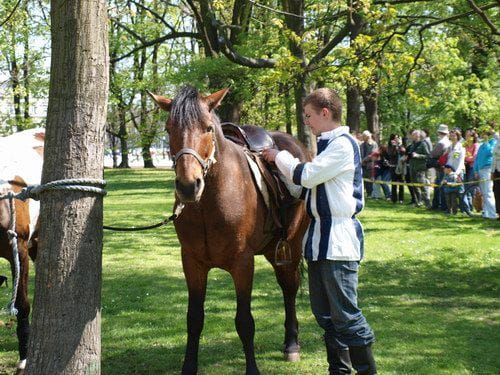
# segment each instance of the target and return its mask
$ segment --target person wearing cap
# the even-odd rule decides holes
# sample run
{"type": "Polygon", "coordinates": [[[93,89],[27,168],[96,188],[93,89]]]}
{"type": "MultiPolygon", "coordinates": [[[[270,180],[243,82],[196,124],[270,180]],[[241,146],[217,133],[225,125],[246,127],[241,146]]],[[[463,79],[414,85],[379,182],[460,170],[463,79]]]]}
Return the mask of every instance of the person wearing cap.
{"type": "Polygon", "coordinates": [[[359,146],[356,141],[349,133],[349,128],[341,125],[342,103],[337,93],[331,89],[323,88],[314,91],[304,99],[304,122],[318,138],[317,154],[311,162],[302,163],[288,152],[269,149],[262,152],[264,158],[269,162],[274,162],[280,171],[288,181],[302,187],[302,195],[306,201],[307,212],[311,220],[303,241],[304,256],[308,263],[309,289],[311,308],[318,324],[323,329],[330,374],[351,374],[351,365],[361,375],[373,375],[377,373],[371,345],[375,340],[374,334],[357,303],[358,267],[363,255],[364,236],[362,226],[356,216],[364,207],[361,161],[359,146]]]}
{"type": "Polygon", "coordinates": [[[446,213],[456,215],[458,211],[458,202],[459,196],[463,193],[464,189],[462,182],[462,178],[457,174],[455,169],[453,165],[447,164],[443,167],[444,177],[441,183],[442,189],[444,193],[448,209],[446,213]]]}
{"type": "Polygon", "coordinates": [[[440,124],[437,129],[438,138],[439,138],[438,142],[436,143],[429,156],[429,159],[435,161],[433,164],[436,171],[436,178],[435,182],[438,186],[434,187],[434,194],[431,209],[440,209],[445,211],[447,210],[445,198],[443,193],[440,188],[440,184],[444,176],[444,173],[441,167],[437,164],[437,160],[443,155],[450,146],[450,142],[448,137],[449,131],[447,124],[440,124]]]}
{"type": "Polygon", "coordinates": [[[496,219],[495,199],[493,191],[493,182],[491,179],[491,167],[493,160],[493,154],[496,144],[496,139],[493,137],[494,133],[492,126],[485,126],[478,129],[478,133],[483,141],[478,150],[473,169],[476,179],[480,180],[479,187],[483,196],[483,210],[482,217],[489,219],[496,219]]]}
{"type": "MultiPolygon", "coordinates": [[[[362,131],[363,142],[360,146],[362,169],[363,173],[363,177],[368,179],[372,179],[373,169],[374,164],[373,160],[370,155],[374,152],[378,150],[378,144],[373,140],[371,132],[368,130],[362,131]]],[[[364,185],[367,198],[368,197],[372,197],[373,187],[373,183],[365,180],[364,185]]]]}

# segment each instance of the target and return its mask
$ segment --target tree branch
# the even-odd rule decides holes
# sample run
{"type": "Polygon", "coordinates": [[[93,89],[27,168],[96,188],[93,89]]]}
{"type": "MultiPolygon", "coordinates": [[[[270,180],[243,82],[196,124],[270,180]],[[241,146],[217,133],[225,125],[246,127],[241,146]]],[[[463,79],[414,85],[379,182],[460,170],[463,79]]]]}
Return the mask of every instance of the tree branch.
{"type": "Polygon", "coordinates": [[[186,32],[174,32],[176,33],[171,33],[155,39],[153,40],[144,42],[143,44],[135,48],[129,52],[121,56],[110,60],[111,63],[115,63],[128,57],[135,53],[135,52],[153,45],[161,43],[167,40],[186,37],[191,38],[200,38],[200,35],[198,33],[186,32]]]}
{"type": "Polygon", "coordinates": [[[225,37],[221,36],[219,40],[219,45],[223,54],[231,61],[237,64],[253,68],[273,68],[276,64],[276,60],[272,59],[261,59],[251,58],[239,55],[234,49],[230,43],[225,37]]]}
{"type": "Polygon", "coordinates": [[[347,23],[335,36],[335,37],[330,40],[330,42],[325,45],[316,55],[312,57],[308,65],[307,64],[307,69],[311,68],[316,64],[322,59],[327,56],[329,52],[339,44],[349,33],[349,26],[347,23]]]}
{"type": "Polygon", "coordinates": [[[483,10],[477,6],[473,0],[467,0],[470,5],[474,10],[483,20],[492,31],[493,35],[499,35],[499,32],[483,10]]]}
{"type": "Polygon", "coordinates": [[[185,0],[189,7],[192,11],[195,19],[198,26],[201,38],[206,50],[206,55],[215,55],[216,53],[215,46],[213,46],[207,30],[204,24],[203,18],[192,0],[185,0]]]}
{"type": "Polygon", "coordinates": [[[8,22],[11,17],[12,17],[16,10],[19,5],[20,5],[21,1],[22,0],[18,0],[18,2],[17,2],[12,10],[6,18],[5,20],[0,23],[0,27],[1,27],[8,22]]]}
{"type": "Polygon", "coordinates": [[[406,77],[405,82],[403,86],[402,93],[406,93],[405,92],[408,86],[411,76],[412,72],[414,71],[418,64],[418,60],[423,52],[424,48],[423,33],[425,26],[419,30],[419,39],[420,47],[418,51],[416,56],[414,57],[414,61],[412,66],[406,75],[406,77]]]}
{"type": "MultiPolygon", "coordinates": [[[[426,24],[422,27],[422,30],[435,26],[439,24],[455,20],[461,18],[466,17],[475,13],[477,12],[473,10],[473,11],[466,12],[453,16],[439,20],[426,24]]],[[[479,8],[481,10],[485,10],[500,6],[500,4],[498,1],[495,3],[491,3],[487,5],[485,5],[479,8]]]]}
{"type": "Polygon", "coordinates": [[[145,43],[146,41],[143,37],[138,34],[127,26],[123,24],[115,18],[113,17],[109,17],[109,19],[115,23],[115,24],[123,29],[131,35],[140,41],[141,43],[145,43]]]}
{"type": "Polygon", "coordinates": [[[401,0],[385,1],[381,0],[383,1],[375,1],[371,4],[378,5],[395,5],[408,3],[427,2],[432,2],[435,0],[401,0]]]}
{"type": "Polygon", "coordinates": [[[128,0],[137,6],[145,10],[150,13],[156,18],[159,20],[168,28],[173,32],[175,32],[175,31],[174,27],[169,24],[169,23],[165,21],[164,17],[163,17],[155,11],[148,7],[134,0],[128,0]]]}

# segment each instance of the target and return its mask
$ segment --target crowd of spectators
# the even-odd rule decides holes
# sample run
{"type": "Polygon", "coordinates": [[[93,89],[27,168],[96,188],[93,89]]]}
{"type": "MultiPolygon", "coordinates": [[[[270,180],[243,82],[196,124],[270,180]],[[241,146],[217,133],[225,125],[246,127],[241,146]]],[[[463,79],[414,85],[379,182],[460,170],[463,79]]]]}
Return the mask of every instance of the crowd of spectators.
{"type": "Polygon", "coordinates": [[[417,207],[424,207],[430,210],[439,210],[454,216],[459,212],[469,216],[478,216],[474,212],[474,203],[479,203],[480,207],[476,207],[476,211],[480,211],[483,218],[490,219],[500,219],[500,148],[499,135],[492,126],[484,126],[477,129],[470,128],[463,132],[458,128],[449,129],[447,125],[441,123],[435,131],[436,143],[431,142],[431,133],[426,129],[414,129],[405,135],[391,134],[387,143],[378,145],[369,130],[355,134],[360,148],[365,190],[365,196],[369,199],[385,199],[397,204],[407,203],[417,207]],[[409,193],[410,200],[405,203],[405,185],[409,193]],[[417,184],[416,186],[399,184],[403,182],[417,184]]]}

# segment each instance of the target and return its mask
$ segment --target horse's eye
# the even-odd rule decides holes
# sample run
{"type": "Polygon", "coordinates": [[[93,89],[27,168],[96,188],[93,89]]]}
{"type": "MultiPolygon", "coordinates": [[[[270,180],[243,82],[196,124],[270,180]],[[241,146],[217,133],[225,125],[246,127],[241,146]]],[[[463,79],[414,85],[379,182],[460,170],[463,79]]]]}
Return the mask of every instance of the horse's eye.
{"type": "Polygon", "coordinates": [[[212,126],[208,126],[207,128],[207,132],[213,132],[213,127],[212,126]]]}

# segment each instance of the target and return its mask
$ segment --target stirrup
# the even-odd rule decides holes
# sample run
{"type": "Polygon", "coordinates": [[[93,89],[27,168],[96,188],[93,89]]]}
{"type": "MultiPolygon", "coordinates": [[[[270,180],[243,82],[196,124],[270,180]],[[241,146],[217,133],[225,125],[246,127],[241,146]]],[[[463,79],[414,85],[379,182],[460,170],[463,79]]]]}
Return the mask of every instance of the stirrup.
{"type": "Polygon", "coordinates": [[[289,243],[284,239],[280,239],[276,247],[275,252],[275,263],[277,266],[281,266],[290,264],[292,260],[291,257],[291,249],[289,243]]]}

